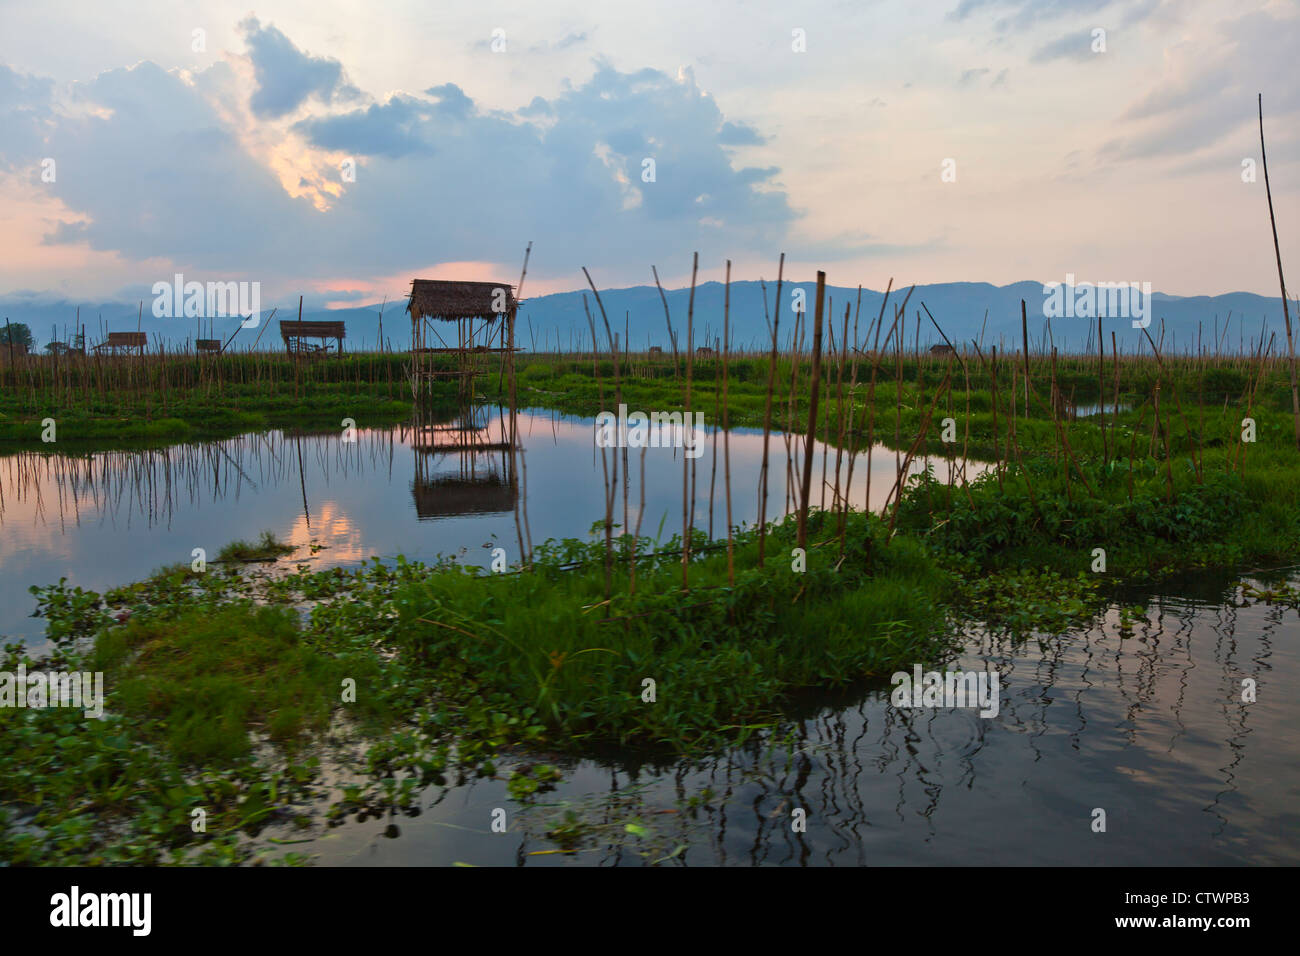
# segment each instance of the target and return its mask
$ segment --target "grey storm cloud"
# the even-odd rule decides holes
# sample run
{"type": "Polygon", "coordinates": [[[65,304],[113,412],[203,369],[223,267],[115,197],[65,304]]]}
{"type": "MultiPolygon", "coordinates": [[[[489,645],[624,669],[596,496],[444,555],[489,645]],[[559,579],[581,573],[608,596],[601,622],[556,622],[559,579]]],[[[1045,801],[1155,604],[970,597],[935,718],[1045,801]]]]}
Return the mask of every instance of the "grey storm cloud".
{"type": "MultiPolygon", "coordinates": [[[[288,194],[267,162],[250,151],[227,103],[240,92],[234,69],[224,61],[189,75],[147,62],[110,71],[72,87],[72,98],[102,109],[53,111],[45,81],[23,79],[23,106],[8,107],[20,85],[9,73],[0,73],[0,112],[17,107],[47,118],[40,148],[59,158],[58,198],[85,222],[51,230],[46,243],[78,242],[134,260],[163,257],[180,268],[218,270],[258,279],[327,277],[397,271],[436,262],[514,260],[527,239],[559,269],[597,261],[614,268],[666,261],[684,248],[733,255],[767,247],[785,237],[796,214],[775,182],[779,168],[732,165],[732,146],[766,142],[759,130],[725,116],[687,71],[677,78],[653,69],[623,72],[601,62],[587,81],[513,111],[482,108],[458,84],[446,83],[354,108],[321,103],[340,81],[303,84],[296,47],[287,41],[276,47],[296,56],[259,55],[258,90],[297,90],[276,100],[278,109],[316,97],[291,128],[310,145],[357,158],[356,179],[348,182],[320,156],[318,169],[343,188],[326,211],[288,194]],[[284,81],[276,75],[277,64],[297,78],[284,81]],[[653,182],[642,178],[653,159],[653,182]]],[[[26,163],[43,154],[31,141],[21,148],[26,163]]]]}
{"type": "Polygon", "coordinates": [[[257,116],[271,118],[280,117],[294,112],[313,96],[327,104],[337,97],[346,98],[356,97],[359,91],[348,83],[341,63],[335,59],[311,56],[303,52],[284,34],[272,25],[262,26],[257,18],[249,17],[240,24],[253,66],[258,87],[250,99],[250,107],[257,116]]]}

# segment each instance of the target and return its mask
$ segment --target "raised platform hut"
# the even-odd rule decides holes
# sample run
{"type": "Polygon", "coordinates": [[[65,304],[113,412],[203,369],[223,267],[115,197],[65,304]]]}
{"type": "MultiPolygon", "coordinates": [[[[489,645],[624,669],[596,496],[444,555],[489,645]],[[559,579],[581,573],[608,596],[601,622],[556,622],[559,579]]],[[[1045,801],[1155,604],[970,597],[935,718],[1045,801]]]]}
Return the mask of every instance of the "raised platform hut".
{"type": "Polygon", "coordinates": [[[290,353],[328,353],[332,340],[337,354],[342,354],[346,330],[344,321],[319,321],[281,320],[279,324],[282,340],[290,353]]]}
{"type": "Polygon", "coordinates": [[[507,283],[414,279],[407,308],[412,320],[412,386],[418,392],[421,382],[437,378],[455,378],[462,393],[468,392],[480,367],[481,358],[488,354],[508,355],[514,351],[514,323],[518,307],[513,286],[507,283]],[[437,358],[442,355],[453,356],[451,364],[437,358]],[[444,323],[445,338],[439,329],[438,322],[444,323]]]}
{"type": "Polygon", "coordinates": [[[143,355],[147,344],[147,333],[123,331],[124,332],[107,332],[107,339],[92,348],[94,353],[99,354],[106,352],[113,355],[130,354],[143,355]]]}

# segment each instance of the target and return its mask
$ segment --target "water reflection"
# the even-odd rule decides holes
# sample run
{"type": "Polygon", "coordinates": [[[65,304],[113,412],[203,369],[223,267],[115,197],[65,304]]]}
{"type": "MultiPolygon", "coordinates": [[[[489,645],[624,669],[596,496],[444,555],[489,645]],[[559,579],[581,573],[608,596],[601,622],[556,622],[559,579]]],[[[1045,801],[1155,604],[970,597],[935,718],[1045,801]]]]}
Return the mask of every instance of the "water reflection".
{"type": "Polygon", "coordinates": [[[418,864],[637,865],[658,860],[675,865],[952,865],[991,864],[1182,865],[1296,864],[1300,859],[1296,806],[1300,791],[1295,683],[1300,674],[1296,611],[1241,604],[1241,594],[1218,577],[1181,581],[1177,593],[1157,593],[1130,637],[1121,636],[1115,608],[1094,626],[1056,638],[1022,641],[972,632],[956,669],[996,668],[1002,679],[1002,712],[987,721],[964,709],[900,710],[879,690],[806,702],[787,741],[762,740],[707,761],[671,763],[586,760],[572,766],[562,786],[532,809],[511,803],[502,779],[425,792],[420,816],[400,821],[400,838],[383,837],[384,822],[352,823],[305,847],[323,863],[418,864]],[[567,809],[588,822],[588,836],[572,855],[557,854],[553,832],[567,809]],[[493,807],[510,807],[511,829],[505,836],[488,832],[493,807]],[[1257,680],[1258,701],[1242,703],[1242,678],[1257,680]],[[1107,832],[1091,831],[1093,808],[1107,810],[1107,832]],[[791,828],[794,809],[806,811],[806,833],[791,828]],[[630,821],[648,831],[634,840],[624,829],[630,821]]]}
{"type": "MultiPolygon", "coordinates": [[[[140,579],[161,565],[190,561],[193,548],[203,547],[210,557],[234,538],[254,539],[265,529],[301,549],[292,557],[321,567],[352,565],[373,557],[430,560],[443,553],[486,567],[498,545],[515,562],[519,538],[514,511],[526,500],[526,525],[531,541],[584,536],[604,517],[607,469],[618,469],[619,492],[631,488],[626,524],[665,540],[681,528],[682,449],[649,448],[642,464],[639,454],[601,456],[593,420],[537,411],[519,412],[514,428],[500,408],[480,408],[443,416],[421,413],[410,422],[393,428],[255,433],[226,440],[82,455],[26,450],[0,458],[0,633],[33,641],[43,632],[42,622],[28,617],[36,605],[26,589],[67,578],[74,585],[99,591],[140,579]]],[[[858,508],[883,506],[895,483],[900,453],[880,447],[854,458],[818,444],[814,448],[814,501],[829,506],[837,492],[858,508]]],[[[725,535],[724,443],[711,429],[692,481],[695,527],[725,535]]],[[[758,520],[762,434],[738,429],[729,436],[734,521],[744,526],[758,520]]],[[[769,520],[794,507],[801,438],[774,433],[770,443],[769,520]]],[[[962,461],[918,458],[909,466],[912,473],[931,467],[939,481],[961,481],[962,461]]],[[[985,466],[969,461],[964,469],[973,477],[985,466]]]]}
{"type": "Polygon", "coordinates": [[[414,453],[415,471],[412,488],[417,517],[422,520],[453,515],[512,512],[517,504],[519,492],[512,452],[516,447],[508,417],[498,409],[494,417],[486,406],[438,414],[418,408],[411,424],[400,429],[400,440],[409,443],[414,453]]]}
{"type": "MultiPolygon", "coordinates": [[[[1300,863],[1300,770],[1297,766],[1297,614],[1280,608],[1247,606],[1230,582],[1206,575],[1177,582],[1153,598],[1145,620],[1125,637],[1115,608],[1092,628],[1027,642],[971,631],[954,669],[996,669],[1002,681],[1001,712],[985,721],[969,710],[897,711],[878,687],[800,702],[789,737],[763,738],[708,760],[661,763],[649,758],[581,761],[568,767],[564,783],[530,810],[513,803],[501,778],[423,793],[420,815],[351,823],[294,848],[329,863],[639,864],[644,862],[825,865],[1010,863],[1163,864],[1300,863]],[[576,854],[556,854],[553,834],[569,810],[587,825],[576,854]],[[511,807],[509,834],[490,834],[490,811],[511,807]],[[1091,832],[1093,808],[1107,810],[1107,833],[1091,832]],[[1242,703],[1242,679],[1257,681],[1258,700],[1242,703]],[[790,828],[795,809],[807,812],[807,832],[790,828]],[[630,821],[646,830],[633,840],[624,829],[630,821]]],[[[294,557],[324,567],[403,553],[418,560],[449,552],[486,565],[492,546],[512,547],[515,504],[528,497],[533,537],[581,536],[605,515],[605,470],[590,420],[533,412],[520,414],[514,430],[497,409],[480,409],[467,416],[421,419],[394,429],[360,429],[353,444],[340,432],[263,434],[149,450],[73,455],[29,451],[0,457],[0,631],[36,642],[42,629],[26,586],[66,578],[96,590],[138,579],[156,567],[267,529],[302,548],[294,557]]],[[[624,474],[648,534],[680,524],[681,450],[652,449],[624,474]]],[[[898,455],[880,447],[856,459],[851,483],[847,457],[814,447],[818,486],[831,498],[837,485],[854,506],[880,508],[894,484],[898,455]]],[[[744,524],[757,518],[762,434],[738,430],[730,436],[734,515],[744,524]]],[[[722,445],[711,436],[697,465],[696,526],[725,530],[722,485],[707,479],[722,445]]],[[[787,436],[772,438],[770,517],[792,506],[793,469],[786,466],[787,436]]],[[[932,467],[939,481],[961,480],[961,463],[914,461],[913,470],[932,467]]],[[[800,461],[799,438],[790,436],[790,456],[800,461]]]]}

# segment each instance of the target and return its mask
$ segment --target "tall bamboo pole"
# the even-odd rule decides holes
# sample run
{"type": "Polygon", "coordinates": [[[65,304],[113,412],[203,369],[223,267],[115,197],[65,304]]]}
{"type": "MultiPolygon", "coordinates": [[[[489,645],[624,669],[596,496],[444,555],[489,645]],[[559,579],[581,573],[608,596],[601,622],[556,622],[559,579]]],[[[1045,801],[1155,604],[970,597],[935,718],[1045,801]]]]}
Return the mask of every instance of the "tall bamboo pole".
{"type": "Polygon", "coordinates": [[[1291,319],[1280,254],[1275,218],[1271,196],[1264,141],[1261,92],[1258,97],[1261,150],[1261,163],[1263,167],[1272,234],[1281,290],[1289,353],[1289,373],[1293,404],[1294,431],[1297,450],[1300,450],[1300,392],[1297,385],[1296,359],[1291,319]]]}
{"type": "Polygon", "coordinates": [[[798,518],[797,539],[798,547],[806,549],[808,511],[810,502],[811,484],[821,368],[821,354],[824,316],[825,271],[818,271],[817,279],[814,323],[810,397],[810,408],[801,487],[801,502],[798,518]]]}

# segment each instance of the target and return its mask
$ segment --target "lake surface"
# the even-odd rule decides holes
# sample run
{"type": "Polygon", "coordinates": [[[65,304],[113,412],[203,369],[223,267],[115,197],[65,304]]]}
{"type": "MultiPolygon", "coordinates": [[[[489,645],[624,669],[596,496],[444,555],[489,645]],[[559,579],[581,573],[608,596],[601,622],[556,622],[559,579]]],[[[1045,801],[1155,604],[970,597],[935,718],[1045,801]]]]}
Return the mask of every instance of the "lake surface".
{"type": "Polygon", "coordinates": [[[963,708],[908,710],[891,707],[887,689],[811,703],[792,743],[738,748],[714,759],[657,766],[623,758],[565,764],[566,779],[526,810],[507,795],[508,760],[498,767],[499,778],[425,791],[418,816],[393,815],[324,831],[311,843],[292,847],[333,865],[639,865],[660,860],[672,865],[1239,865],[1300,863],[1300,710],[1294,688],[1300,676],[1300,618],[1295,610],[1238,605],[1237,577],[1202,576],[1180,582],[1177,593],[1156,594],[1129,637],[1121,637],[1115,608],[1094,627],[1020,644],[975,634],[952,668],[1000,673],[1000,712],[989,720],[963,708]],[[564,824],[566,809],[594,826],[595,834],[569,855],[545,834],[564,824]],[[1242,679],[1257,681],[1257,701],[1242,703],[1242,679]],[[506,810],[507,832],[491,832],[492,811],[506,810]],[[792,831],[793,809],[806,811],[806,833],[792,831]],[[1097,808],[1106,811],[1106,832],[1091,829],[1097,808]],[[689,801],[712,791],[692,813],[689,801]]]}
{"type": "MultiPolygon", "coordinates": [[[[290,557],[318,567],[353,566],[375,557],[431,561],[440,554],[456,554],[465,562],[486,567],[494,547],[503,547],[511,564],[520,557],[513,507],[525,487],[528,526],[534,546],[551,537],[586,538],[605,513],[605,468],[621,467],[621,450],[596,448],[594,420],[534,411],[518,415],[519,455],[511,472],[507,415],[482,407],[467,415],[382,429],[301,434],[276,431],[147,450],[101,452],[78,456],[42,450],[0,456],[0,634],[39,644],[44,628],[27,587],[67,581],[96,592],[142,579],[164,564],[190,563],[197,547],[212,561],[222,546],[236,539],[255,540],[264,529],[300,549],[290,557]]],[[[646,448],[642,535],[666,540],[682,530],[683,448],[646,448]]],[[[711,428],[693,465],[695,526],[723,537],[726,525],[724,443],[711,428]]],[[[762,431],[734,430],[729,435],[735,524],[757,522],[762,431]]],[[[787,469],[785,437],[771,435],[768,520],[785,513],[798,480],[787,469]]],[[[896,480],[898,454],[879,445],[871,454],[871,506],[882,507],[896,480]]],[[[829,503],[834,495],[836,450],[815,445],[812,500],[829,503]]],[[[628,525],[635,529],[642,485],[640,451],[629,449],[628,525]]],[[[849,499],[858,509],[867,506],[867,454],[857,456],[849,499]]],[[[614,521],[622,526],[624,481],[619,476],[614,521]]],[[[948,480],[948,461],[941,458],[928,461],[938,479],[948,480]]],[[[841,485],[848,483],[848,455],[840,461],[841,485]]],[[[973,478],[985,466],[970,461],[966,472],[973,478]]],[[[917,458],[910,471],[921,471],[928,463],[917,458]]]]}
{"type": "MultiPolygon", "coordinates": [[[[707,760],[659,763],[628,752],[574,762],[540,756],[565,770],[563,781],[529,808],[509,799],[505,782],[517,763],[503,758],[497,778],[423,790],[417,815],[398,813],[311,831],[267,832],[296,842],[284,848],[329,864],[635,865],[662,860],[671,865],[1101,864],[1300,864],[1300,702],[1300,617],[1295,610],[1244,605],[1233,575],[1199,575],[1124,600],[1149,606],[1128,637],[1120,633],[1118,607],[1088,629],[1016,643],[972,630],[951,669],[999,674],[1000,712],[989,719],[965,708],[893,708],[886,686],[806,699],[793,738],[761,738],[707,760]],[[563,854],[551,834],[580,821],[575,853],[563,854]],[[1106,833],[1092,831],[1094,809],[1106,810],[1106,833]],[[1257,683],[1257,700],[1242,702],[1242,680],[1257,683]],[[491,832],[496,809],[506,811],[507,832],[491,832]],[[806,813],[806,833],[791,829],[794,810],[806,813]]],[[[584,537],[605,512],[605,471],[622,454],[595,448],[593,421],[533,411],[519,416],[523,460],[512,470],[504,422],[495,410],[480,409],[472,417],[382,429],[302,435],[274,432],[152,450],[74,456],[42,451],[0,456],[0,631],[40,647],[43,627],[27,585],[68,581],[96,591],[142,578],[164,563],[189,562],[196,546],[213,558],[222,544],[269,530],[301,549],[292,557],[322,568],[403,554],[424,561],[449,552],[481,566],[498,545],[517,558],[514,505],[526,483],[531,538],[584,537]]],[[[681,529],[682,449],[652,448],[646,451],[642,534],[665,539],[681,529]]],[[[736,431],[729,436],[736,523],[755,521],[762,433],[736,431]]],[[[880,447],[857,460],[849,499],[858,507],[881,507],[895,482],[897,453],[880,447]]],[[[713,432],[694,466],[696,526],[725,534],[723,464],[713,479],[713,432]]],[[[785,438],[772,435],[769,518],[782,514],[790,502],[785,438]]],[[[833,496],[836,451],[817,445],[813,487],[833,496]]],[[[629,522],[635,526],[641,490],[639,451],[629,451],[629,522]]],[[[946,481],[947,460],[913,463],[946,481]]],[[[622,478],[614,518],[622,524],[622,478]]]]}

